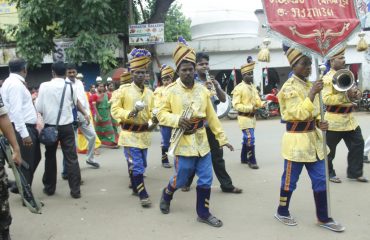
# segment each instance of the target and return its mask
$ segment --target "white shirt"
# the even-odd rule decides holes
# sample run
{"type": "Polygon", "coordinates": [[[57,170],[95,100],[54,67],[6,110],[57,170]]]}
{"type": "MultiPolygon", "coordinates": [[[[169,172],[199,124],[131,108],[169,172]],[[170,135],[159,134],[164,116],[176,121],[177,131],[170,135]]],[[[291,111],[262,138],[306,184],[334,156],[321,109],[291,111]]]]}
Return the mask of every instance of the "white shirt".
{"type": "Polygon", "coordinates": [[[90,108],[89,104],[85,91],[82,81],[76,78],[74,82],[67,78],[66,81],[71,82],[74,87],[75,90],[73,94],[75,95],[76,94],[78,99],[80,102],[85,111],[89,116],[90,114],[90,108]]]}
{"type": "Polygon", "coordinates": [[[10,73],[9,77],[5,80],[3,84],[1,89],[1,93],[5,107],[8,109],[8,114],[11,122],[13,122],[16,130],[22,138],[28,137],[29,135],[28,131],[25,124],[36,124],[37,118],[37,113],[33,104],[31,94],[25,85],[25,79],[21,76],[14,73],[10,73]]]}
{"type": "MultiPolygon", "coordinates": [[[[41,113],[43,117],[45,124],[56,125],[57,121],[58,114],[63,91],[66,81],[62,78],[55,78],[48,82],[45,82],[40,85],[38,97],[36,101],[36,107],[37,111],[41,113]]],[[[65,125],[73,123],[73,116],[72,112],[73,106],[73,102],[77,105],[77,97],[75,93],[72,100],[71,90],[69,85],[67,85],[60,119],[59,121],[59,125],[65,125]]],[[[74,92],[77,90],[72,86],[74,92]]]]}

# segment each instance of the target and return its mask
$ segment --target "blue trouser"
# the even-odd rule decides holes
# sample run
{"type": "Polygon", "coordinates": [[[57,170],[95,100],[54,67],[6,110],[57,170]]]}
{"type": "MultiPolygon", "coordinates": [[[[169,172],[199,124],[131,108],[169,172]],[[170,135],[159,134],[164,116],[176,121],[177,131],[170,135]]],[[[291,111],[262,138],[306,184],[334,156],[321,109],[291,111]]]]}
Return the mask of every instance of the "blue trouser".
{"type": "Polygon", "coordinates": [[[248,146],[253,146],[255,145],[255,141],[254,128],[250,128],[242,130],[243,136],[243,140],[242,144],[244,145],[245,144],[248,146]]]}
{"type": "Polygon", "coordinates": [[[126,158],[128,166],[129,172],[131,169],[133,177],[134,176],[144,174],[145,170],[147,166],[147,149],[143,149],[131,147],[124,147],[124,154],[126,158]]]}
{"type": "Polygon", "coordinates": [[[207,153],[204,157],[192,157],[176,156],[175,161],[175,169],[176,173],[170,180],[170,185],[175,189],[177,189],[185,186],[190,176],[195,172],[198,177],[197,186],[203,188],[211,188],[213,178],[211,154],[207,153]]]}
{"type": "Polygon", "coordinates": [[[168,149],[170,145],[170,141],[172,128],[171,127],[161,126],[160,125],[160,130],[162,137],[162,139],[161,146],[164,147],[168,149]]]}
{"type": "Polygon", "coordinates": [[[129,174],[132,185],[133,192],[139,194],[140,199],[144,199],[149,197],[145,187],[143,175],[147,166],[147,149],[143,149],[132,147],[124,147],[124,154],[126,158],[127,161],[129,174]]]}
{"type": "Polygon", "coordinates": [[[170,144],[170,141],[172,128],[164,126],[160,126],[160,129],[162,137],[161,147],[162,153],[162,164],[165,163],[169,163],[168,157],[167,154],[170,144]]]}
{"type": "Polygon", "coordinates": [[[255,154],[255,141],[254,128],[247,128],[249,129],[244,129],[242,130],[243,136],[242,146],[241,157],[241,162],[244,163],[257,164],[255,154]]]}
{"type": "Polygon", "coordinates": [[[311,180],[312,186],[313,191],[317,192],[318,191],[326,191],[325,161],[321,160],[314,162],[296,162],[285,160],[284,165],[284,171],[281,182],[281,188],[287,191],[295,191],[297,183],[300,175],[304,166],[306,167],[308,173],[311,180]]]}
{"type": "Polygon", "coordinates": [[[330,221],[328,214],[327,202],[326,187],[325,164],[324,160],[319,160],[315,162],[303,163],[305,162],[296,162],[285,160],[284,165],[284,171],[281,182],[280,197],[280,203],[278,209],[278,214],[284,216],[290,216],[289,209],[290,200],[293,192],[296,188],[297,183],[300,175],[304,166],[305,166],[311,179],[312,187],[314,194],[315,203],[316,207],[316,213],[317,217],[320,222],[326,222],[330,221]]]}
{"type": "Polygon", "coordinates": [[[170,202],[176,189],[186,186],[186,182],[187,183],[190,176],[195,172],[198,177],[197,186],[197,200],[196,209],[197,213],[200,218],[207,219],[211,215],[209,211],[210,198],[211,190],[212,178],[213,180],[212,163],[211,154],[207,153],[204,157],[191,157],[177,156],[175,160],[175,175],[171,178],[169,183],[167,187],[163,190],[162,197],[164,201],[170,202]]]}

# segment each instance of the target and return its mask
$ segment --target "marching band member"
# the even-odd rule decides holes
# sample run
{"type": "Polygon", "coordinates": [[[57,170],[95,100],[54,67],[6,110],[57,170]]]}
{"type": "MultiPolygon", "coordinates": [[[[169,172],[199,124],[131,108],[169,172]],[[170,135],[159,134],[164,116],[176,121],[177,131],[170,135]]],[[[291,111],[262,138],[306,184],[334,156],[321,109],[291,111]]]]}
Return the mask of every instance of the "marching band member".
{"type": "Polygon", "coordinates": [[[328,216],[325,169],[322,134],[318,129],[324,130],[328,130],[328,122],[316,120],[320,113],[320,107],[318,94],[323,87],[323,80],[318,80],[312,84],[307,79],[311,73],[312,60],[296,49],[290,48],[286,53],[289,62],[294,74],[286,81],[278,95],[282,117],[286,122],[286,131],[283,137],[282,144],[282,154],[284,159],[284,172],[282,176],[280,194],[280,203],[274,218],[287,225],[294,226],[298,224],[289,212],[289,206],[292,194],[296,187],[297,182],[304,166],[305,166],[311,179],[316,207],[316,212],[319,226],[338,232],[342,232],[345,228],[328,216]]]}
{"type": "Polygon", "coordinates": [[[259,167],[257,164],[255,154],[255,136],[254,132],[256,124],[255,112],[262,104],[259,94],[253,82],[253,73],[255,62],[249,59],[247,64],[241,66],[241,73],[244,80],[236,86],[232,92],[233,98],[232,102],[234,109],[238,111],[238,122],[243,134],[243,138],[241,156],[241,164],[248,164],[251,169],[258,169],[259,167]]]}
{"type": "MultiPolygon", "coordinates": [[[[219,180],[221,189],[223,192],[230,193],[235,193],[237,194],[242,193],[242,189],[238,188],[233,185],[232,180],[227,171],[226,172],[225,161],[223,158],[223,150],[220,146],[215,136],[207,124],[205,125],[206,129],[207,137],[210,148],[212,160],[213,169],[218,180],[219,180]]],[[[226,93],[222,89],[220,85],[214,77],[209,75],[209,55],[202,52],[196,53],[196,77],[195,81],[205,86],[211,93],[211,101],[214,109],[217,111],[217,103],[226,101],[226,93]]],[[[190,187],[192,183],[195,173],[190,177],[190,178],[186,185],[186,187],[182,188],[182,191],[190,191],[190,187]]]]}
{"type": "Polygon", "coordinates": [[[144,85],[145,75],[149,64],[151,60],[151,55],[146,49],[133,49],[130,54],[133,58],[130,60],[131,74],[133,82],[129,84],[122,85],[122,87],[113,103],[111,108],[113,117],[119,120],[122,130],[120,133],[119,144],[124,147],[124,154],[127,160],[130,178],[132,183],[133,193],[139,195],[142,207],[151,207],[151,201],[145,187],[143,175],[147,166],[147,150],[151,143],[151,136],[148,122],[151,118],[151,112],[153,108],[153,92],[144,85]]]}
{"type": "Polygon", "coordinates": [[[349,151],[347,157],[348,166],[347,171],[347,178],[355,180],[359,182],[369,182],[363,175],[363,163],[364,141],[361,131],[361,129],[352,113],[353,107],[352,99],[361,98],[362,94],[361,91],[352,89],[346,92],[341,92],[336,90],[333,85],[333,77],[338,70],[345,69],[345,47],[331,57],[330,62],[331,69],[323,78],[324,82],[323,97],[324,104],[327,106],[325,115],[325,119],[329,122],[329,128],[327,132],[327,143],[330,149],[330,153],[328,154],[329,166],[329,180],[336,183],[340,183],[341,179],[337,177],[333,165],[333,161],[335,157],[336,149],[337,144],[343,139],[349,151]]]}
{"type": "Polygon", "coordinates": [[[232,150],[234,149],[228,142],[219,120],[213,108],[210,98],[210,92],[202,85],[194,82],[195,64],[195,51],[189,47],[184,39],[180,36],[178,44],[173,54],[173,56],[177,69],[178,79],[167,87],[164,101],[157,114],[160,124],[178,129],[179,128],[185,130],[184,135],[179,135],[179,142],[175,149],[174,154],[176,157],[175,163],[176,169],[175,175],[171,178],[168,185],[163,191],[160,203],[160,209],[162,213],[168,214],[170,210],[170,205],[174,192],[185,185],[188,180],[190,175],[194,172],[198,175],[197,190],[197,201],[196,208],[199,222],[203,222],[215,227],[222,227],[222,221],[218,219],[209,212],[210,199],[212,179],[212,163],[209,145],[207,139],[206,131],[204,127],[205,120],[208,122],[209,126],[219,142],[220,146],[225,146],[232,150]],[[192,116],[185,116],[188,109],[192,116]]]}
{"type": "MultiPolygon", "coordinates": [[[[169,66],[165,65],[162,65],[161,72],[161,78],[162,86],[156,88],[154,92],[154,104],[156,109],[157,109],[161,106],[164,95],[165,88],[171,83],[172,83],[174,76],[175,73],[173,68],[169,66]]],[[[160,129],[162,137],[161,147],[162,153],[162,166],[165,168],[171,168],[171,164],[169,162],[167,154],[170,143],[170,140],[172,128],[170,127],[164,126],[160,126],[160,129]]]]}

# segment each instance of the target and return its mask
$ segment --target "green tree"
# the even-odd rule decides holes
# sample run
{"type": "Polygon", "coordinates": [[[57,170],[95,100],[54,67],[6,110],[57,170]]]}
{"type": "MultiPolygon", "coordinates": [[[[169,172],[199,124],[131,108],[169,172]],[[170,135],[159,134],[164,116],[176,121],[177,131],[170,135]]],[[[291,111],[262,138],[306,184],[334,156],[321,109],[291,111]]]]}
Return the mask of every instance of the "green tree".
{"type": "Polygon", "coordinates": [[[168,42],[173,42],[177,41],[178,37],[179,36],[183,36],[186,40],[190,41],[191,39],[191,34],[190,29],[191,21],[190,19],[185,17],[181,10],[181,5],[175,4],[173,4],[170,8],[165,18],[165,41],[168,42]]]}
{"type": "Polygon", "coordinates": [[[144,21],[149,23],[164,22],[166,15],[169,10],[174,11],[170,7],[174,0],[11,0],[17,4],[20,21],[15,37],[17,45],[17,51],[25,58],[26,58],[31,66],[37,66],[41,64],[44,55],[49,54],[55,49],[55,45],[54,40],[60,38],[70,38],[74,40],[72,46],[66,50],[66,60],[80,64],[84,61],[98,63],[103,71],[105,72],[116,66],[117,62],[115,56],[115,51],[119,45],[119,40],[118,35],[128,45],[128,12],[129,1],[133,1],[135,7],[133,18],[136,24],[144,21]],[[147,12],[146,17],[138,13],[142,13],[147,12]],[[146,4],[141,4],[147,1],[146,4]]]}

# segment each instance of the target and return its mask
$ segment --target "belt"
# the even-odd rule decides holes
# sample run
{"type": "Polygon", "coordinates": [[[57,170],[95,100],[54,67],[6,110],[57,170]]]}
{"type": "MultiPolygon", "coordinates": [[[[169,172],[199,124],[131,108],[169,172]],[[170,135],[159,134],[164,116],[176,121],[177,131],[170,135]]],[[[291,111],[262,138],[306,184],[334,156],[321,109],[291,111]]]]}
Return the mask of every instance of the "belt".
{"type": "Polygon", "coordinates": [[[333,113],[344,114],[351,113],[353,110],[353,106],[348,106],[332,105],[328,105],[330,106],[326,106],[326,111],[329,112],[333,113]]]}
{"type": "Polygon", "coordinates": [[[312,121],[287,121],[286,124],[286,128],[287,132],[294,133],[302,133],[311,131],[315,130],[315,120],[310,120],[312,121]]]}
{"type": "Polygon", "coordinates": [[[238,112],[239,117],[240,116],[249,117],[254,117],[255,116],[255,112],[238,112]]]}
{"type": "MultiPolygon", "coordinates": [[[[36,126],[36,124],[33,124],[25,123],[26,127],[28,127],[35,128],[36,126]]],[[[12,122],[13,127],[15,127],[14,123],[12,122]]]]}
{"type": "Polygon", "coordinates": [[[134,132],[144,132],[148,130],[148,126],[147,122],[146,124],[127,124],[123,123],[122,125],[121,123],[121,129],[125,131],[134,132]]]}
{"type": "Polygon", "coordinates": [[[186,130],[184,133],[184,135],[190,135],[195,133],[198,129],[203,128],[205,124],[205,120],[203,119],[191,119],[192,123],[190,130],[186,130]]]}

